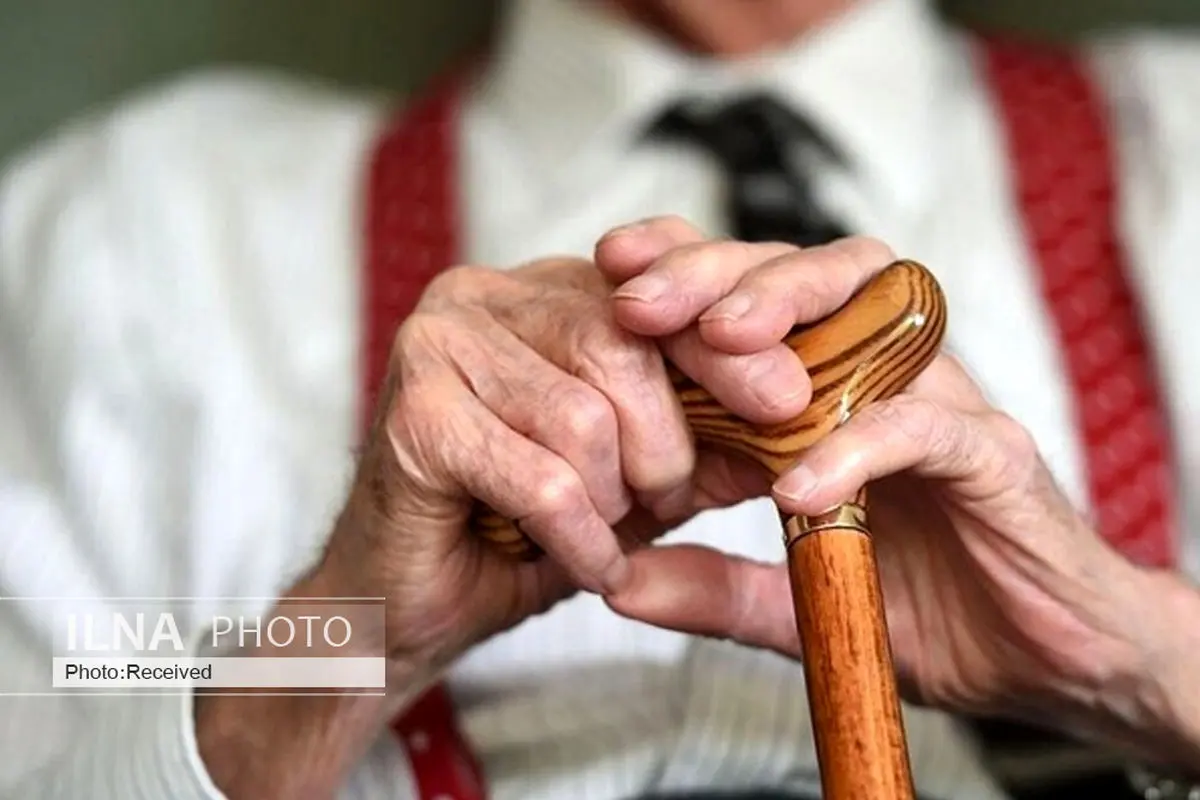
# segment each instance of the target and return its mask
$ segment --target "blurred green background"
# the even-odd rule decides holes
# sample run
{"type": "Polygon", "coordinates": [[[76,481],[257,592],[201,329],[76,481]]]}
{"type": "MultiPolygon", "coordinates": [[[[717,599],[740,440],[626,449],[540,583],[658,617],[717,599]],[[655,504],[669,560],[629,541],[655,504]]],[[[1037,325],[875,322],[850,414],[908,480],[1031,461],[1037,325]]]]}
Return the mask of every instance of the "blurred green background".
{"type": "MultiPolygon", "coordinates": [[[[449,56],[484,33],[492,16],[494,0],[0,0],[0,159],[64,119],[151,80],[205,63],[250,63],[275,65],[352,84],[403,90],[424,79],[449,56]]],[[[1200,0],[946,0],[947,11],[982,27],[1015,29],[1053,37],[1069,36],[1084,30],[1133,24],[1186,25],[1200,24],[1200,0]]]]}

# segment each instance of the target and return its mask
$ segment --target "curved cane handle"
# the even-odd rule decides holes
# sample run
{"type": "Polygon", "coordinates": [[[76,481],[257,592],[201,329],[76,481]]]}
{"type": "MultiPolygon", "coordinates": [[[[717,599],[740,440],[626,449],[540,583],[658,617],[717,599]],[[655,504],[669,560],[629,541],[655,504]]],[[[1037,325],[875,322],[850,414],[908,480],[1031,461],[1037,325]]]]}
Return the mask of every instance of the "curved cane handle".
{"type": "MultiPolygon", "coordinates": [[[[671,370],[674,387],[682,402],[687,421],[698,443],[726,447],[752,458],[776,477],[795,463],[799,455],[863,406],[898,393],[929,364],[939,349],[946,322],[946,303],[935,277],[921,264],[905,260],[890,265],[865,285],[837,312],[815,325],[795,327],[784,340],[804,362],[813,384],[812,402],[802,414],[789,422],[773,425],[753,425],[728,412],[704,389],[676,370],[671,370]]],[[[518,557],[535,558],[541,551],[511,523],[481,506],[470,522],[474,530],[502,550],[518,557]]]]}

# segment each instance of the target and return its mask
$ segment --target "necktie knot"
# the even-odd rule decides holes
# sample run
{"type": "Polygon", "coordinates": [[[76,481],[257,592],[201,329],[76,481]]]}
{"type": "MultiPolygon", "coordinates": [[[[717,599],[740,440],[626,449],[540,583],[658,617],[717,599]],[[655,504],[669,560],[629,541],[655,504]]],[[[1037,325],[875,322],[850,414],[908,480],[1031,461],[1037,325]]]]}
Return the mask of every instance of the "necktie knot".
{"type": "Polygon", "coordinates": [[[651,129],[651,135],[658,139],[688,141],[703,147],[728,169],[743,169],[772,165],[786,158],[787,150],[807,144],[832,160],[841,160],[832,144],[810,121],[770,95],[757,93],[736,99],[720,106],[711,106],[692,101],[681,102],[666,110],[651,129]]]}
{"type": "Polygon", "coordinates": [[[700,147],[716,160],[728,177],[730,219],[736,237],[751,241],[786,241],[802,246],[821,244],[845,235],[844,229],[824,214],[815,201],[808,175],[798,168],[794,156],[798,147],[811,146],[833,161],[841,161],[835,148],[808,120],[769,95],[759,93],[740,98],[715,108],[695,102],[683,102],[668,109],[649,131],[652,139],[683,141],[700,147]]]}

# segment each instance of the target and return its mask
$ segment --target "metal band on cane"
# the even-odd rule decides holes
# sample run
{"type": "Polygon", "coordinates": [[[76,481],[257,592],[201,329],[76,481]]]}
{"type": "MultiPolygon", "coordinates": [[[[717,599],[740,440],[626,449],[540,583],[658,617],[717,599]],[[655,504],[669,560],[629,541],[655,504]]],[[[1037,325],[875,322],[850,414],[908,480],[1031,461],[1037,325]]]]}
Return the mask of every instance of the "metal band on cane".
{"type": "Polygon", "coordinates": [[[796,515],[785,521],[783,536],[785,548],[789,548],[802,538],[822,531],[835,530],[855,531],[868,536],[872,535],[867,525],[866,492],[863,488],[853,501],[841,504],[817,515],[796,515]]]}

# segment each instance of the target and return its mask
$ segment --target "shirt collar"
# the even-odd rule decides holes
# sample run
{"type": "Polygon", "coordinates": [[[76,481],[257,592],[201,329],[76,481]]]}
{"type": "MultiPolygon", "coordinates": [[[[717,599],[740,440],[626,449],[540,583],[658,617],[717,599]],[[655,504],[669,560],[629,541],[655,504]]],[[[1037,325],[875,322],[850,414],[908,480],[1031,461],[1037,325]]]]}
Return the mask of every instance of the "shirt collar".
{"type": "Polygon", "coordinates": [[[925,0],[868,0],[786,49],[742,62],[721,62],[687,54],[588,0],[513,0],[479,100],[511,131],[532,162],[550,174],[569,174],[574,158],[608,153],[619,157],[638,142],[652,119],[677,99],[699,96],[715,97],[764,88],[791,105],[820,128],[871,187],[902,203],[913,198],[936,155],[935,136],[941,122],[938,103],[954,74],[949,56],[953,39],[925,0]]]}

